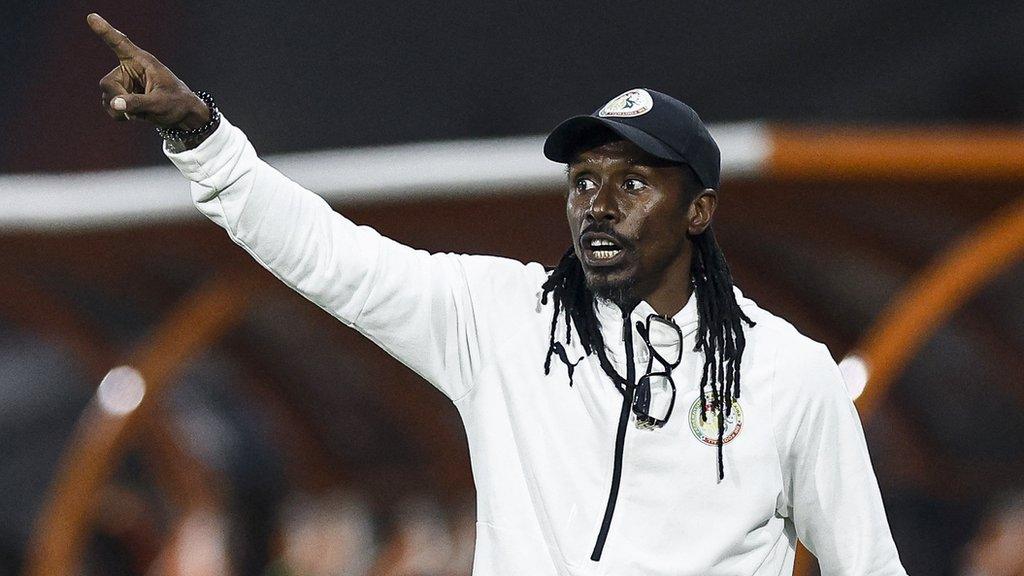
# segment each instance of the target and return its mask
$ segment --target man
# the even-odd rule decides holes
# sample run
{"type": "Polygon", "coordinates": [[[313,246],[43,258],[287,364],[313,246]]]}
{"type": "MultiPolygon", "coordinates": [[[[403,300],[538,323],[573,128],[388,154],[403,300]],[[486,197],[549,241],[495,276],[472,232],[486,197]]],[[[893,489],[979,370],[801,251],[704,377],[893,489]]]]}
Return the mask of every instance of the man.
{"type": "Polygon", "coordinates": [[[593,115],[571,118],[553,131],[544,148],[548,157],[568,164],[567,216],[574,244],[554,270],[495,257],[436,254],[413,250],[354,224],[259,159],[242,132],[220,116],[209,94],[194,94],[165,67],[94,14],[88,24],[116,52],[121,64],[100,82],[105,110],[114,118],[143,118],[159,126],[168,157],[190,181],[195,205],[276,276],[346,324],[360,331],[445,393],[458,408],[466,426],[479,502],[475,574],[554,575],[778,575],[792,572],[797,537],[817,556],[826,575],[904,575],[888,527],[857,416],[829,352],[736,291],[710,228],[718,200],[719,150],[697,115],[683,103],[651,90],[633,89],[612,100],[593,115]]]}

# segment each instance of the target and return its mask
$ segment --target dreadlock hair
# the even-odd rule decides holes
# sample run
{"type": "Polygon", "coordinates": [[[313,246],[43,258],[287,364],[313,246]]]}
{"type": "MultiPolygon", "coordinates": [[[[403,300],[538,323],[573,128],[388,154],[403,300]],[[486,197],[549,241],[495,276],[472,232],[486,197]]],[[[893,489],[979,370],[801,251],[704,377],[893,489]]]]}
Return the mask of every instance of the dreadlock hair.
{"type": "MultiPolygon", "coordinates": [[[[745,342],[743,322],[752,327],[756,324],[748,318],[736,302],[730,269],[709,225],[702,234],[690,237],[693,249],[690,271],[690,278],[696,297],[698,313],[698,329],[694,351],[704,351],[704,361],[700,386],[701,417],[706,423],[709,407],[717,419],[718,480],[724,479],[723,447],[726,417],[730,415],[733,403],[740,395],[740,371],[745,342]]],[[[573,247],[569,247],[542,287],[542,303],[546,305],[550,294],[553,304],[549,346],[544,365],[545,374],[549,374],[552,354],[557,354],[567,367],[571,386],[574,366],[580,361],[571,364],[561,343],[556,341],[559,319],[563,317],[566,343],[572,343],[570,324],[574,325],[586,355],[596,352],[603,370],[621,390],[627,383],[608,360],[596,312],[594,295],[587,285],[582,267],[573,247]]]]}

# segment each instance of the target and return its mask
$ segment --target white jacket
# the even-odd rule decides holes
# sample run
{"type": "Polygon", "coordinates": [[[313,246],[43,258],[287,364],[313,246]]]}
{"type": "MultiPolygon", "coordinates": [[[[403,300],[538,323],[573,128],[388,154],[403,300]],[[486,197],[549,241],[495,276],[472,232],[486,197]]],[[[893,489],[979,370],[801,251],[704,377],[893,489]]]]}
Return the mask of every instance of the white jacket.
{"type": "MultiPolygon", "coordinates": [[[[547,275],[544,267],[497,257],[426,253],[401,245],[332,211],[328,204],[261,161],[243,133],[224,119],[215,134],[195,150],[166,154],[190,181],[194,204],[274,275],[350,327],[358,330],[447,395],[458,409],[466,428],[478,497],[474,575],[618,575],[791,575],[797,537],[817,556],[825,575],[905,575],[889,530],[857,414],[829,351],[736,292],[744,312],[758,324],[747,331],[739,421],[730,424],[724,449],[725,479],[718,481],[716,435],[703,430],[693,416],[703,355],[693,351],[697,318],[694,298],[673,318],[684,332],[684,359],[673,375],[678,391],[673,415],[663,429],[647,430],[626,426],[619,490],[600,561],[591,560],[609,498],[622,396],[591,355],[578,364],[570,386],[565,364],[553,358],[550,376],[543,373],[551,320],[551,304],[540,304],[540,288],[547,275]]],[[[601,304],[598,310],[609,358],[625,374],[621,315],[615,306],[601,304]]],[[[638,374],[646,369],[646,346],[633,329],[638,374]]],[[[632,320],[644,320],[652,308],[641,302],[632,320]]],[[[566,349],[572,361],[584,356],[574,340],[566,349]]]]}

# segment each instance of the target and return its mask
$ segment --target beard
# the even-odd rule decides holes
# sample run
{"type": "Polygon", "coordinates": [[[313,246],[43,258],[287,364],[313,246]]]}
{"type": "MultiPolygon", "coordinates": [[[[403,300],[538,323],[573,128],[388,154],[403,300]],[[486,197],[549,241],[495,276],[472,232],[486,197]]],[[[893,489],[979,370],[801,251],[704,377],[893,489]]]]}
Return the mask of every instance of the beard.
{"type": "Polygon", "coordinates": [[[638,281],[635,276],[614,280],[604,276],[606,275],[590,274],[585,274],[587,286],[596,298],[617,305],[621,310],[632,309],[640,300],[636,293],[638,281]]]}

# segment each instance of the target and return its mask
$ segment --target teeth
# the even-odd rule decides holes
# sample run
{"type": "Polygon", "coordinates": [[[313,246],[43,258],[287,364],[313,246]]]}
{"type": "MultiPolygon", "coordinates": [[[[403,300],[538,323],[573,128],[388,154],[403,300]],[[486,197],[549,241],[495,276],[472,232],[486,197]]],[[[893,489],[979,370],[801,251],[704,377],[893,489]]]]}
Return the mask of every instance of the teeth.
{"type": "Polygon", "coordinates": [[[618,249],[614,250],[595,250],[592,255],[597,259],[609,259],[613,257],[618,254],[619,250],[618,249]]]}

